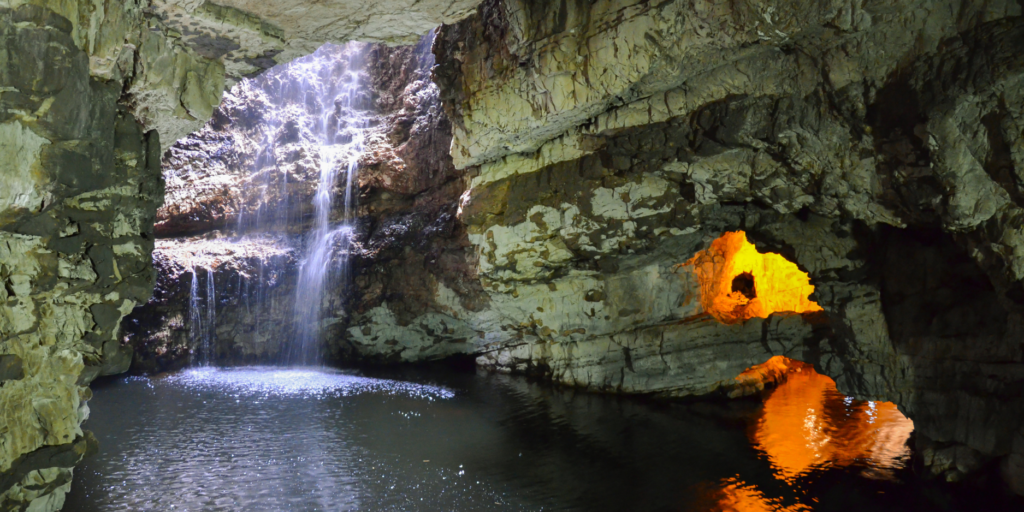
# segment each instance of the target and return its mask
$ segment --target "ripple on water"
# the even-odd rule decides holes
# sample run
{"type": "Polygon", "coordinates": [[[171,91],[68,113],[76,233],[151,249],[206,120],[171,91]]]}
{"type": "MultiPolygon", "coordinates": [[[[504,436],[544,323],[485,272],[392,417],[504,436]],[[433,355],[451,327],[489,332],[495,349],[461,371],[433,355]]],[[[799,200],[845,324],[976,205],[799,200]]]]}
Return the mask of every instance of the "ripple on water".
{"type": "MultiPolygon", "coordinates": [[[[100,453],[75,469],[75,481],[64,512],[177,510],[212,511],[482,511],[501,510],[615,512],[625,510],[841,512],[856,510],[899,512],[919,509],[937,490],[918,488],[913,471],[906,467],[911,423],[883,404],[853,400],[839,395],[831,381],[811,373],[793,375],[770,394],[761,407],[751,403],[677,403],[669,406],[559,389],[508,376],[405,369],[387,375],[414,382],[372,378],[332,370],[268,367],[194,370],[157,378],[121,378],[98,386],[87,426],[100,439],[100,453]]],[[[943,510],[1018,510],[1013,507],[978,507],[976,496],[940,494],[943,510]]]]}
{"type": "Polygon", "coordinates": [[[365,427],[363,417],[396,407],[426,407],[456,396],[451,390],[440,386],[364,377],[330,369],[308,368],[248,367],[235,369],[197,368],[158,378],[132,377],[114,386],[101,415],[104,424],[92,423],[100,437],[102,454],[76,474],[76,484],[93,489],[73,510],[225,510],[270,511],[358,510],[367,508],[366,498],[380,493],[367,488],[368,452],[357,443],[365,427]]]}

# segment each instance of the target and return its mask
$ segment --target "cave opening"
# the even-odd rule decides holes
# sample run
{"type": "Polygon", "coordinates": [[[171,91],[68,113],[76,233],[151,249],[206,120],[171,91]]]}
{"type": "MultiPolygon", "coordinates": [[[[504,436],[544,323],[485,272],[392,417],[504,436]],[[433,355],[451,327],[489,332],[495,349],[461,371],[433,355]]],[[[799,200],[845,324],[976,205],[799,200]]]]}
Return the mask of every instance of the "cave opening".
{"type": "Polygon", "coordinates": [[[757,298],[755,282],[752,274],[745,271],[736,276],[732,281],[731,292],[741,294],[749,300],[757,298]]]}
{"type": "Polygon", "coordinates": [[[776,312],[807,313],[822,311],[821,307],[809,297],[815,291],[809,276],[794,263],[777,253],[761,253],[749,242],[744,231],[725,232],[711,243],[709,248],[699,252],[683,265],[691,266],[699,282],[701,304],[705,312],[724,324],[734,324],[753,318],[765,318],[776,312]]]}

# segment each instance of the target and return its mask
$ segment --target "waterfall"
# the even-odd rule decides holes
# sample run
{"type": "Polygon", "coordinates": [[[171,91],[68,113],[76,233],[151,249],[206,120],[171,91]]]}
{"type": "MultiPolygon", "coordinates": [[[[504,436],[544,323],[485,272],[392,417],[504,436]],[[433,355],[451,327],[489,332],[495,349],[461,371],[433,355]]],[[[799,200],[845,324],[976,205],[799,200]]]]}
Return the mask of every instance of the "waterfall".
{"type": "Polygon", "coordinates": [[[201,362],[203,366],[210,366],[213,361],[213,342],[216,336],[216,306],[215,275],[213,267],[206,267],[206,279],[207,283],[206,292],[206,318],[202,348],[201,353],[201,362]]]}
{"type": "Polygon", "coordinates": [[[363,57],[366,45],[354,42],[345,46],[325,45],[311,55],[293,61],[239,84],[238,95],[261,105],[259,125],[250,132],[256,149],[242,195],[247,203],[239,207],[235,241],[243,243],[271,234],[287,241],[297,259],[297,280],[293,294],[279,290],[280,280],[268,279],[291,270],[282,263],[260,263],[253,286],[238,286],[239,303],[252,304],[253,336],[283,328],[280,324],[267,325],[260,306],[291,309],[294,319],[292,335],[281,341],[281,363],[292,365],[320,365],[322,358],[320,344],[324,311],[337,284],[348,275],[347,262],[353,205],[353,187],[372,105],[365,77],[363,57]]]}
{"type": "Polygon", "coordinates": [[[334,109],[321,113],[316,134],[321,142],[322,156],[318,186],[314,198],[314,226],[308,237],[301,266],[295,300],[296,336],[288,354],[288,363],[306,365],[319,364],[321,360],[319,341],[325,295],[336,276],[346,274],[348,246],[351,231],[352,187],[363,145],[367,114],[357,108],[360,96],[366,91],[360,77],[358,58],[362,57],[359,52],[349,52],[347,80],[340,84],[340,95],[329,89],[327,100],[333,99],[334,109]],[[345,172],[342,203],[343,213],[339,222],[332,222],[331,217],[338,175],[343,167],[345,172]],[[332,265],[336,253],[338,258],[332,265]]]}
{"type": "Polygon", "coordinates": [[[199,362],[202,356],[198,354],[201,350],[203,328],[202,313],[200,308],[199,297],[198,275],[194,265],[190,259],[188,262],[188,270],[192,276],[191,281],[189,303],[189,341],[194,350],[193,355],[193,361],[199,362]]]}
{"type": "Polygon", "coordinates": [[[189,302],[189,341],[193,349],[193,360],[197,366],[210,366],[213,361],[213,341],[215,336],[216,316],[216,296],[214,280],[214,269],[210,267],[198,267],[189,259],[187,270],[192,274],[189,302]],[[199,291],[199,281],[198,268],[203,268],[206,272],[206,297],[204,302],[199,291]]]}

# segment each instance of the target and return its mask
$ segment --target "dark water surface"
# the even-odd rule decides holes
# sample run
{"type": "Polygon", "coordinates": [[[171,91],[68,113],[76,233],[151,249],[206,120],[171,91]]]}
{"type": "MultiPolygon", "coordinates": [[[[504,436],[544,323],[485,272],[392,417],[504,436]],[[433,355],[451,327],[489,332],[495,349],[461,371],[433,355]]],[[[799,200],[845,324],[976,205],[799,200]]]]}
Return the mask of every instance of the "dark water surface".
{"type": "Polygon", "coordinates": [[[486,510],[669,511],[799,511],[1016,510],[1020,503],[1009,498],[965,490],[954,494],[934,483],[920,482],[908,466],[911,423],[887,404],[853,401],[837,393],[826,377],[798,375],[772,393],[763,404],[748,401],[667,405],[563,390],[513,377],[440,370],[406,369],[372,377],[343,372],[276,368],[192,370],[161,377],[127,377],[97,385],[87,426],[101,442],[101,452],[77,468],[66,511],[205,511],[214,510],[269,511],[355,510],[468,511],[486,510]]]}

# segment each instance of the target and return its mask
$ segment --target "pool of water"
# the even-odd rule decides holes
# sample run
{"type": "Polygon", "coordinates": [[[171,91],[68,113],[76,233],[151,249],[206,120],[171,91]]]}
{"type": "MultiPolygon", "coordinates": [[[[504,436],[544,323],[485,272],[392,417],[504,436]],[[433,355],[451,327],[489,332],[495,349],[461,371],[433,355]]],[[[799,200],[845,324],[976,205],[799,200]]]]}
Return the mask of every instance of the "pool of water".
{"type": "Polygon", "coordinates": [[[63,510],[272,511],[356,510],[475,511],[480,510],[627,511],[981,510],[986,502],[977,495],[957,495],[936,484],[919,481],[908,467],[911,424],[890,405],[850,400],[836,392],[829,379],[813,374],[794,375],[763,402],[663,404],[558,389],[521,378],[449,370],[405,369],[372,375],[313,369],[246,368],[191,370],[159,377],[125,377],[96,385],[87,426],[100,439],[101,451],[75,470],[75,480],[63,510]]]}

